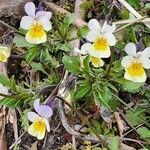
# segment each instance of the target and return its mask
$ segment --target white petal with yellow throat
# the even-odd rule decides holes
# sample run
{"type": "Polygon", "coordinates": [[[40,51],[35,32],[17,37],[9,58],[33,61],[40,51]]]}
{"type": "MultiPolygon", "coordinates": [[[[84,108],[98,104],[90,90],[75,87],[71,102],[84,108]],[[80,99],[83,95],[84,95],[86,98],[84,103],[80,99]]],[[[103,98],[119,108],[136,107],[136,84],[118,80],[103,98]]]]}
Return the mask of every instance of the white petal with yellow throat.
{"type": "Polygon", "coordinates": [[[24,18],[23,16],[20,23],[20,27],[23,29],[27,30],[31,29],[34,24],[36,24],[36,22],[32,17],[28,16],[24,16],[24,18]]]}
{"type": "Polygon", "coordinates": [[[40,25],[36,25],[34,26],[28,31],[26,35],[26,39],[29,43],[38,44],[46,42],[47,38],[46,34],[42,26],[40,25]]]}
{"type": "Polygon", "coordinates": [[[146,74],[144,69],[141,63],[137,62],[133,62],[129,67],[125,68],[125,76],[124,74],[125,79],[130,80],[134,82],[145,82],[146,80],[146,74]]]}

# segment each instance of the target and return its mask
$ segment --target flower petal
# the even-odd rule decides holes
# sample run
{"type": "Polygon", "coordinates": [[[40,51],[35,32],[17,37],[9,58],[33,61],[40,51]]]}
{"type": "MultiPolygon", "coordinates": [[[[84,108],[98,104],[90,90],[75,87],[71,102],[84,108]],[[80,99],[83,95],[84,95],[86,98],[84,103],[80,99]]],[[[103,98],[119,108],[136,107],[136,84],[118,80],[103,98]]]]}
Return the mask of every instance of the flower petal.
{"type": "Polygon", "coordinates": [[[44,121],[46,126],[47,132],[50,132],[50,125],[47,119],[44,118],[44,121]]]}
{"type": "Polygon", "coordinates": [[[150,69],[150,59],[147,57],[142,55],[138,60],[142,63],[142,66],[146,69],[150,69]]]}
{"type": "Polygon", "coordinates": [[[135,59],[133,56],[126,56],[122,59],[121,64],[124,68],[125,66],[125,68],[130,66],[135,59]]]}
{"type": "Polygon", "coordinates": [[[101,32],[101,27],[99,23],[96,19],[92,19],[88,22],[88,26],[91,31],[101,32]]]}
{"type": "Polygon", "coordinates": [[[43,119],[38,119],[40,120],[37,120],[30,125],[28,129],[28,133],[33,136],[38,138],[40,140],[44,138],[46,130],[46,125],[43,119]]]}
{"type": "Polygon", "coordinates": [[[91,47],[91,44],[90,43],[86,43],[82,45],[81,48],[81,52],[85,54],[86,54],[90,51],[91,47]]]}
{"type": "Polygon", "coordinates": [[[150,47],[145,48],[141,53],[143,53],[141,54],[147,57],[150,57],[150,47]]]}
{"type": "Polygon", "coordinates": [[[91,60],[93,66],[96,67],[102,67],[104,65],[104,61],[100,58],[94,57],[91,56],[90,60],[91,60]]]}
{"type": "Polygon", "coordinates": [[[0,47],[0,62],[7,62],[7,60],[10,55],[10,51],[7,47],[1,46],[0,47]]]}
{"type": "Polygon", "coordinates": [[[137,75],[133,76],[131,76],[126,70],[124,77],[125,79],[135,82],[139,82],[140,83],[145,82],[147,77],[145,71],[144,72],[142,75],[143,76],[135,76],[137,75]]]}
{"type": "Polygon", "coordinates": [[[79,50],[81,49],[75,48],[74,47],[74,52],[77,53],[81,54],[82,55],[86,55],[87,53],[83,51],[79,50]]]}
{"type": "Polygon", "coordinates": [[[36,33],[33,34],[33,33],[30,29],[27,33],[25,39],[26,37],[26,41],[30,42],[28,43],[36,44],[45,43],[47,39],[47,38],[46,34],[44,30],[43,31],[42,30],[40,34],[36,33]]]}
{"type": "Polygon", "coordinates": [[[26,12],[28,16],[30,16],[34,18],[35,16],[35,6],[33,2],[28,2],[28,4],[27,2],[25,6],[24,9],[25,7],[25,12],[26,12]]]}
{"type": "Polygon", "coordinates": [[[38,99],[34,101],[34,108],[39,115],[44,117],[47,118],[51,117],[53,114],[52,108],[46,105],[40,105],[40,99],[38,99]]]}
{"type": "Polygon", "coordinates": [[[112,33],[116,30],[116,25],[114,24],[110,25],[106,23],[108,22],[105,21],[102,28],[102,32],[105,33],[109,33],[107,32],[112,33]]]}
{"type": "Polygon", "coordinates": [[[95,31],[89,31],[87,35],[87,39],[88,41],[93,42],[100,36],[101,36],[99,32],[95,31]]]}
{"type": "Polygon", "coordinates": [[[133,43],[128,43],[125,47],[125,51],[128,55],[135,56],[136,56],[136,45],[133,43]]]}
{"type": "Polygon", "coordinates": [[[33,122],[37,119],[40,118],[39,115],[34,112],[28,112],[27,116],[28,114],[28,119],[32,122],[33,122]]]}
{"type": "Polygon", "coordinates": [[[52,13],[49,11],[39,11],[36,13],[36,17],[38,17],[45,16],[49,21],[52,16],[52,13]]]}
{"type": "Polygon", "coordinates": [[[33,24],[37,23],[36,22],[32,17],[28,16],[24,16],[24,18],[23,16],[20,23],[20,27],[23,29],[28,30],[32,28],[33,24]]]}
{"type": "Polygon", "coordinates": [[[114,46],[115,45],[117,41],[115,37],[112,33],[108,32],[104,34],[104,35],[108,41],[108,42],[110,46],[114,46]]]}
{"type": "Polygon", "coordinates": [[[45,31],[48,31],[52,29],[52,27],[51,23],[47,17],[45,16],[41,16],[40,18],[39,16],[38,23],[42,25],[45,31]]]}
{"type": "Polygon", "coordinates": [[[97,51],[92,48],[89,52],[90,55],[94,57],[102,58],[106,58],[110,57],[111,54],[110,49],[108,46],[107,49],[105,51],[101,50],[99,50],[97,51]]]}

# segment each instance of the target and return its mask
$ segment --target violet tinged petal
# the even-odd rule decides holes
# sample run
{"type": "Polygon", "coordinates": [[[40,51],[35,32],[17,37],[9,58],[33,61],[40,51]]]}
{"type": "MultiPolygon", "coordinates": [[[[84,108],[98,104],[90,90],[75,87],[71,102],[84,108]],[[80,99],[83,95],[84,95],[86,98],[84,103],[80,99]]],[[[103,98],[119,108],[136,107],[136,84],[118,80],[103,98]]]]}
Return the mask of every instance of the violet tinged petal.
{"type": "Polygon", "coordinates": [[[41,105],[37,108],[36,109],[37,113],[41,116],[47,118],[51,117],[53,114],[52,108],[48,106],[44,105],[41,105]]]}

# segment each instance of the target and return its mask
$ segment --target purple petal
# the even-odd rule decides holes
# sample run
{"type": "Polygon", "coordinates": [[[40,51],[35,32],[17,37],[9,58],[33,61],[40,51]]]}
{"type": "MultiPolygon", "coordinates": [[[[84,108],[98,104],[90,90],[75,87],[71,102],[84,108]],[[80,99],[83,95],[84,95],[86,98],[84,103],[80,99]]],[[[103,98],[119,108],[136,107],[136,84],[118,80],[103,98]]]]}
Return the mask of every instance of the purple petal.
{"type": "Polygon", "coordinates": [[[39,116],[39,115],[34,112],[28,112],[27,117],[28,115],[28,119],[32,122],[33,122],[40,117],[39,116]]]}
{"type": "Polygon", "coordinates": [[[51,117],[53,115],[53,111],[52,110],[49,106],[43,105],[40,106],[36,109],[38,110],[36,110],[39,115],[44,117],[47,118],[51,117]]]}
{"type": "Polygon", "coordinates": [[[41,116],[47,118],[51,117],[53,113],[52,108],[46,105],[40,105],[40,99],[36,99],[34,102],[34,108],[37,113],[41,116]]]}

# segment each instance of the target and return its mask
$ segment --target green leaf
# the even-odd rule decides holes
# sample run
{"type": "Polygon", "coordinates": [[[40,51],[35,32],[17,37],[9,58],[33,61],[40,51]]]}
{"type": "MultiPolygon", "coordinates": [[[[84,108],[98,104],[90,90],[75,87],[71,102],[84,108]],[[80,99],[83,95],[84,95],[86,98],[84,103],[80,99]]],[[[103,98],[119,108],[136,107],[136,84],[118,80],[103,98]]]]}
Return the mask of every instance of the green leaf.
{"type": "Polygon", "coordinates": [[[29,126],[29,123],[28,119],[27,114],[29,111],[30,110],[25,110],[22,114],[20,119],[21,121],[21,125],[25,131],[27,131],[29,126]]]}
{"type": "Polygon", "coordinates": [[[90,87],[88,84],[83,84],[78,87],[77,88],[75,93],[74,94],[74,98],[75,100],[79,99],[83,97],[88,93],[89,93],[91,88],[90,87]]]}
{"type": "Polygon", "coordinates": [[[127,0],[127,1],[130,5],[136,9],[139,9],[141,7],[140,2],[140,0],[127,0]]]}
{"type": "Polygon", "coordinates": [[[14,38],[13,41],[15,43],[16,47],[26,47],[30,48],[34,46],[34,45],[29,43],[24,39],[26,38],[22,36],[17,34],[14,38]]]}
{"type": "Polygon", "coordinates": [[[56,49],[59,49],[63,51],[68,52],[72,49],[71,48],[69,44],[70,43],[62,43],[64,44],[61,43],[57,45],[56,49]]]}
{"type": "Polygon", "coordinates": [[[106,86],[100,87],[102,89],[98,91],[97,90],[97,95],[96,96],[100,103],[101,104],[107,107],[109,107],[109,101],[111,98],[112,97],[110,89],[106,86]]]}
{"type": "Polygon", "coordinates": [[[143,109],[136,109],[134,112],[130,110],[128,110],[126,116],[128,121],[131,126],[136,126],[144,122],[142,121],[145,121],[145,115],[143,111],[143,109]],[[142,118],[144,119],[141,119],[142,118]]]}
{"type": "Polygon", "coordinates": [[[135,93],[140,91],[142,86],[145,84],[143,83],[136,83],[129,80],[127,80],[123,78],[114,78],[114,81],[119,83],[120,85],[121,83],[122,88],[126,91],[131,93],[135,93]]]}
{"type": "Polygon", "coordinates": [[[93,5],[93,1],[89,0],[91,1],[84,1],[80,6],[80,8],[86,11],[89,9],[91,9],[93,5]]]}
{"type": "Polygon", "coordinates": [[[45,70],[42,64],[41,63],[37,63],[33,62],[31,64],[32,69],[37,70],[35,71],[40,71],[47,75],[48,77],[49,75],[45,70]]]}
{"type": "Polygon", "coordinates": [[[109,140],[109,144],[108,145],[110,149],[111,150],[119,150],[119,137],[118,137],[114,136],[116,137],[111,137],[109,140]]]}
{"type": "Polygon", "coordinates": [[[137,129],[138,134],[142,137],[140,138],[150,138],[150,130],[148,128],[144,127],[141,127],[137,129]]]}
{"type": "Polygon", "coordinates": [[[56,60],[56,58],[51,56],[47,48],[46,50],[42,51],[41,54],[40,59],[41,57],[42,62],[47,64],[49,66],[50,65],[55,68],[57,68],[59,65],[59,61],[56,60]]]}
{"type": "Polygon", "coordinates": [[[77,56],[69,56],[65,55],[62,60],[63,63],[68,71],[76,75],[77,73],[78,75],[81,71],[80,70],[80,58],[77,56]]]}
{"type": "Polygon", "coordinates": [[[18,100],[15,99],[10,97],[9,99],[9,97],[5,97],[5,98],[0,99],[0,106],[5,106],[11,108],[15,108],[21,105],[22,104],[22,100],[18,99],[18,100]]]}
{"type": "Polygon", "coordinates": [[[63,21],[64,24],[62,24],[66,27],[69,27],[75,20],[77,16],[76,14],[70,14],[66,16],[63,21]]]}
{"type": "Polygon", "coordinates": [[[87,34],[89,30],[87,26],[82,26],[84,27],[80,27],[77,32],[78,37],[80,38],[83,37],[81,38],[86,38],[87,34]]]}
{"type": "Polygon", "coordinates": [[[123,10],[119,12],[119,16],[123,19],[129,19],[129,11],[126,9],[121,9],[123,10]]]}
{"type": "Polygon", "coordinates": [[[9,79],[6,75],[2,74],[0,74],[0,83],[4,86],[8,87],[15,92],[17,91],[17,88],[16,83],[14,79],[14,77],[12,77],[9,79]]]}
{"type": "Polygon", "coordinates": [[[37,47],[33,47],[33,48],[28,49],[28,52],[27,50],[25,54],[25,58],[27,62],[27,63],[31,63],[35,58],[37,56],[41,53],[40,50],[37,49],[37,47]]]}

